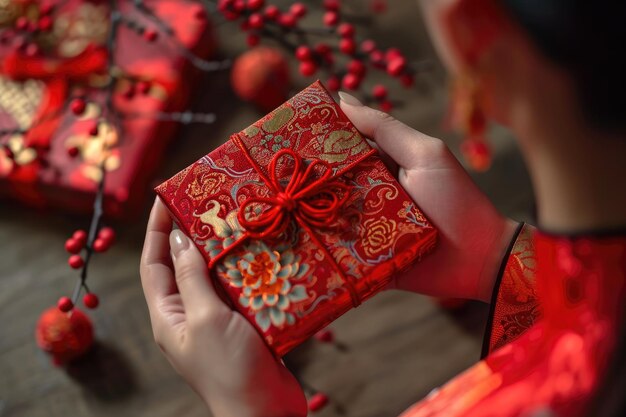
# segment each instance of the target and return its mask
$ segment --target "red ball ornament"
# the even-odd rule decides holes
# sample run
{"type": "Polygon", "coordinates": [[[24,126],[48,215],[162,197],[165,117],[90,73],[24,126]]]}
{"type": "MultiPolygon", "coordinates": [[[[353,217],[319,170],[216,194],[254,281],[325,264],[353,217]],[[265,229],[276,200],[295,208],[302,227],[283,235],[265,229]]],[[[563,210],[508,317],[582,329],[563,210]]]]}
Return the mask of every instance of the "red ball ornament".
{"type": "Polygon", "coordinates": [[[74,98],[70,103],[70,109],[74,115],[79,116],[83,114],[86,108],[86,103],[84,99],[80,98],[74,98]]]}
{"type": "Polygon", "coordinates": [[[60,311],[55,306],[42,313],[37,323],[35,333],[37,345],[44,351],[51,355],[55,363],[62,364],[67,362],[87,352],[93,344],[94,339],[93,328],[92,324],[88,317],[79,309],[75,309],[69,314],[60,311]]]}
{"type": "Polygon", "coordinates": [[[320,410],[327,405],[327,404],[329,400],[327,396],[323,393],[319,392],[315,394],[308,400],[308,408],[311,412],[315,412],[320,410]]]}
{"type": "Polygon", "coordinates": [[[304,76],[310,76],[314,75],[317,70],[317,66],[314,61],[308,60],[310,61],[305,61],[301,62],[299,68],[299,72],[304,76]]]}
{"type": "Polygon", "coordinates": [[[265,9],[264,13],[266,18],[270,20],[276,20],[280,17],[281,13],[279,8],[277,6],[273,5],[268,5],[265,9]]]}
{"type": "Polygon", "coordinates": [[[290,7],[290,11],[295,17],[300,18],[304,17],[307,13],[308,10],[306,6],[302,3],[295,3],[290,7]]]}
{"type": "Polygon", "coordinates": [[[343,87],[349,90],[355,90],[359,88],[361,82],[361,78],[355,74],[349,73],[344,76],[342,81],[343,87]]]}
{"type": "Polygon", "coordinates": [[[57,305],[58,310],[64,313],[71,311],[74,307],[72,300],[68,297],[67,296],[63,296],[58,300],[57,305]]]}
{"type": "Polygon", "coordinates": [[[84,295],[83,299],[83,303],[86,307],[90,309],[94,309],[98,307],[99,303],[99,299],[95,294],[91,293],[88,293],[84,295]]]}
{"type": "Polygon", "coordinates": [[[99,230],[98,234],[98,238],[106,241],[110,243],[112,243],[115,239],[116,234],[115,233],[114,229],[110,227],[103,227],[99,230]]]}
{"type": "Polygon", "coordinates": [[[265,111],[270,111],[284,102],[290,90],[291,81],[288,62],[279,49],[267,47],[257,47],[239,56],[233,65],[231,73],[231,81],[233,89],[240,98],[254,103],[265,111]]]}
{"type": "Polygon", "coordinates": [[[143,34],[144,39],[149,42],[153,42],[157,40],[158,36],[158,32],[154,29],[149,28],[151,29],[146,29],[143,34]]]}
{"type": "Polygon", "coordinates": [[[65,249],[68,253],[73,254],[78,254],[84,246],[82,242],[73,238],[70,238],[66,240],[65,245],[65,249]]]}
{"type": "Polygon", "coordinates": [[[84,266],[84,262],[83,258],[79,255],[75,254],[76,255],[71,255],[68,260],[68,262],[69,266],[73,269],[78,269],[84,266]]]}
{"type": "Polygon", "coordinates": [[[339,14],[335,11],[328,11],[324,14],[323,19],[323,21],[326,26],[336,26],[339,22],[340,18],[339,14]]]}

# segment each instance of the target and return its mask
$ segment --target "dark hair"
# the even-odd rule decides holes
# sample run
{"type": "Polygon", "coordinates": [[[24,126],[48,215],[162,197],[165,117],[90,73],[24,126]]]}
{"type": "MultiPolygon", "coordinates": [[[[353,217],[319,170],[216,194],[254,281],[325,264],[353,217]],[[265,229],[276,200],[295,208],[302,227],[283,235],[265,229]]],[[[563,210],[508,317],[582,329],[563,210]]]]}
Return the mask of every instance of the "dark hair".
{"type": "Polygon", "coordinates": [[[626,1],[622,0],[499,0],[515,21],[525,29],[534,43],[545,55],[570,73],[576,85],[582,108],[589,122],[596,128],[626,134],[626,1]]]}

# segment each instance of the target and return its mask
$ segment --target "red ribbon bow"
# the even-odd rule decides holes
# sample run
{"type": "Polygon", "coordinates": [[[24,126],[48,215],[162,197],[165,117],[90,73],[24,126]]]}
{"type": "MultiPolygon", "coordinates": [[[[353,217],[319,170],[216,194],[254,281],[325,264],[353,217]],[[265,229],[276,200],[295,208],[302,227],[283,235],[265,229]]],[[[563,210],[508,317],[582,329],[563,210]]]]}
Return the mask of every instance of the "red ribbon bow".
{"type": "Polygon", "coordinates": [[[261,178],[269,188],[271,193],[269,197],[250,198],[244,202],[239,211],[238,216],[239,223],[247,231],[251,238],[260,239],[267,238],[274,239],[279,237],[288,227],[293,218],[299,225],[308,229],[312,227],[323,228],[330,226],[336,222],[340,209],[348,199],[349,186],[332,177],[332,168],[326,161],[314,160],[306,166],[300,155],[290,149],[283,149],[275,154],[269,166],[269,177],[260,172],[261,178]],[[288,158],[293,159],[293,168],[287,186],[282,185],[279,177],[278,166],[281,160],[288,158]],[[246,215],[254,212],[253,208],[261,205],[270,206],[260,214],[251,219],[246,215]],[[318,167],[323,167],[322,175],[317,174],[318,167]]]}
{"type": "Polygon", "coordinates": [[[338,178],[375,153],[376,149],[372,149],[334,173],[327,162],[315,159],[306,166],[300,155],[290,149],[284,149],[276,153],[268,168],[268,177],[251,155],[240,138],[234,135],[231,140],[240,148],[246,158],[272,193],[267,197],[250,198],[243,203],[238,213],[238,220],[245,230],[245,234],[209,261],[209,270],[248,239],[278,238],[289,226],[292,219],[309,234],[312,241],[317,245],[331,265],[346,284],[354,306],[361,304],[361,298],[352,279],[348,277],[327,248],[322,242],[313,228],[324,228],[333,224],[337,219],[341,208],[349,197],[349,186],[341,182],[338,178]],[[279,178],[278,165],[281,159],[287,156],[292,157],[294,164],[288,184],[284,188],[279,178]],[[251,219],[246,217],[253,205],[267,205],[270,207],[251,219]],[[316,172],[319,166],[325,168],[321,175],[316,172]]]}

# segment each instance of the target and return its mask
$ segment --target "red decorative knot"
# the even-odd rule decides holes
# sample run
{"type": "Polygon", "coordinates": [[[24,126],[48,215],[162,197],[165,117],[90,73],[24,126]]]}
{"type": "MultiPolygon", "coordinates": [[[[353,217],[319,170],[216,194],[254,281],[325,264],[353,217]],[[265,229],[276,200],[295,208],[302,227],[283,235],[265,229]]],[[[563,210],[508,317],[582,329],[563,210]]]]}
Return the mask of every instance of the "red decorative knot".
{"type": "Polygon", "coordinates": [[[332,169],[326,161],[315,160],[306,165],[299,154],[290,149],[284,149],[276,153],[269,166],[269,175],[265,180],[272,194],[268,197],[250,198],[241,206],[238,216],[240,222],[250,236],[255,239],[266,238],[278,238],[288,227],[292,219],[312,227],[325,228],[334,223],[338,220],[340,208],[347,202],[349,187],[338,179],[332,177],[332,169]],[[284,187],[280,180],[278,169],[280,161],[289,158],[294,162],[288,184],[284,187]],[[267,207],[261,214],[251,217],[252,209],[260,205],[267,207]],[[324,172],[319,174],[320,167],[324,172]]]}

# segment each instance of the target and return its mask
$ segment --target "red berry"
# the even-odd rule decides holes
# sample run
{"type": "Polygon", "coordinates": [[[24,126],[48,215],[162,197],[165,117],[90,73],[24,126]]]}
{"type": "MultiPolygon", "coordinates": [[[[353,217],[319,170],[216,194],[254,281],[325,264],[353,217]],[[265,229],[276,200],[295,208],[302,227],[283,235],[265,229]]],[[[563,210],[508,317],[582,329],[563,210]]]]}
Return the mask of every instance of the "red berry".
{"type": "Polygon", "coordinates": [[[393,109],[393,105],[390,101],[386,100],[384,100],[379,104],[380,108],[383,112],[389,112],[393,109]]]}
{"type": "Polygon", "coordinates": [[[149,93],[151,88],[151,83],[147,81],[139,81],[137,84],[137,89],[141,94],[145,95],[149,93]]]}
{"type": "Polygon", "coordinates": [[[394,60],[392,59],[403,57],[403,55],[401,51],[397,48],[390,48],[386,51],[385,55],[385,59],[389,61],[394,60]]]}
{"type": "Polygon", "coordinates": [[[52,27],[53,21],[51,17],[49,16],[43,16],[39,19],[38,26],[40,30],[45,32],[50,30],[52,27]]]}
{"type": "Polygon", "coordinates": [[[258,10],[264,6],[265,1],[263,0],[248,0],[247,2],[247,6],[249,10],[254,10],[254,11],[258,10]]]}
{"type": "Polygon", "coordinates": [[[334,11],[338,11],[340,7],[340,3],[339,0],[324,0],[324,2],[323,4],[325,9],[327,10],[334,11]]]}
{"type": "Polygon", "coordinates": [[[95,294],[91,293],[88,293],[84,295],[83,299],[83,303],[86,307],[90,309],[94,309],[98,307],[99,303],[99,299],[98,298],[95,294]]]}
{"type": "Polygon", "coordinates": [[[336,26],[339,22],[340,18],[338,13],[335,11],[328,11],[324,14],[323,21],[326,26],[336,26]]]}
{"type": "Polygon", "coordinates": [[[246,42],[249,47],[253,47],[257,46],[260,42],[260,37],[259,35],[254,33],[249,33],[246,38],[246,42]]]}
{"type": "Polygon", "coordinates": [[[18,18],[15,23],[15,26],[17,30],[26,30],[28,27],[29,23],[26,17],[22,16],[18,18]]]}
{"type": "Polygon", "coordinates": [[[245,0],[234,0],[232,4],[232,7],[235,12],[239,13],[243,12],[246,8],[246,4],[245,0]]]}
{"type": "Polygon", "coordinates": [[[32,57],[38,55],[39,51],[39,49],[38,45],[34,43],[31,43],[27,45],[25,49],[25,54],[28,56],[32,57]]]}
{"type": "Polygon", "coordinates": [[[389,75],[394,76],[398,76],[402,74],[402,73],[406,68],[406,59],[403,57],[397,57],[389,61],[387,65],[387,71],[389,75]]]}
{"type": "Polygon", "coordinates": [[[73,238],[70,238],[66,240],[65,244],[65,248],[68,253],[73,254],[78,254],[83,247],[83,242],[80,241],[73,238]]]}
{"type": "Polygon", "coordinates": [[[66,313],[72,310],[74,306],[72,301],[69,297],[65,296],[64,296],[58,299],[57,306],[60,311],[66,313]]]}
{"type": "Polygon", "coordinates": [[[248,21],[251,28],[256,29],[262,29],[264,25],[264,20],[262,15],[258,13],[254,13],[249,16],[248,21]]]}
{"type": "Polygon", "coordinates": [[[102,227],[98,233],[98,238],[108,241],[112,243],[115,239],[116,234],[114,230],[110,227],[102,227]]]}
{"type": "Polygon", "coordinates": [[[323,56],[328,54],[332,52],[331,47],[324,43],[320,43],[315,46],[315,52],[318,54],[323,56]]]}
{"type": "Polygon", "coordinates": [[[413,75],[411,74],[403,74],[400,78],[400,80],[403,86],[408,88],[413,86],[415,81],[415,79],[413,75]]]}
{"type": "Polygon", "coordinates": [[[340,40],[339,46],[340,50],[344,53],[348,55],[352,55],[355,53],[356,49],[356,44],[354,40],[349,38],[344,38],[340,40]]]}
{"type": "Polygon", "coordinates": [[[368,54],[372,52],[376,49],[376,44],[373,40],[369,39],[364,41],[361,43],[361,49],[364,53],[368,53],[368,54]]]}
{"type": "Polygon", "coordinates": [[[106,252],[110,247],[110,242],[106,240],[101,238],[97,238],[93,243],[92,247],[95,252],[100,253],[106,252]]]}
{"type": "Polygon", "coordinates": [[[281,14],[280,10],[277,6],[273,5],[268,5],[265,9],[264,13],[266,18],[270,20],[275,20],[279,18],[281,14]]]}
{"type": "Polygon", "coordinates": [[[80,152],[79,148],[75,146],[71,146],[73,147],[69,147],[67,150],[68,155],[72,158],[74,158],[78,156],[80,152]]]}
{"type": "Polygon", "coordinates": [[[323,393],[319,392],[315,394],[308,400],[308,409],[312,412],[318,411],[324,407],[328,402],[328,397],[323,393]]]}
{"type": "Polygon", "coordinates": [[[227,10],[232,6],[233,2],[233,0],[218,0],[218,2],[217,7],[218,11],[223,12],[227,10]]]}
{"type": "Polygon", "coordinates": [[[158,32],[154,29],[146,29],[143,34],[145,40],[149,42],[153,42],[157,40],[158,36],[158,32]]]}
{"type": "Polygon", "coordinates": [[[80,98],[75,98],[71,101],[70,106],[70,108],[73,114],[78,116],[83,114],[86,108],[86,103],[84,99],[80,98]]]}
{"type": "Polygon", "coordinates": [[[342,80],[343,87],[349,90],[355,90],[359,88],[361,82],[361,78],[355,74],[349,73],[343,77],[343,82],[342,80]]]}
{"type": "Polygon", "coordinates": [[[304,61],[300,63],[299,72],[304,76],[312,76],[317,70],[317,66],[314,61],[308,60],[309,61],[304,61]]]}
{"type": "Polygon", "coordinates": [[[89,127],[88,132],[88,134],[91,136],[97,136],[99,132],[99,127],[97,122],[95,122],[89,127]]]}
{"type": "Polygon", "coordinates": [[[54,9],[55,5],[52,3],[47,3],[39,7],[39,13],[42,15],[47,15],[51,13],[54,9]]]}
{"type": "Polygon", "coordinates": [[[311,50],[308,46],[302,45],[296,49],[295,54],[296,58],[301,61],[311,60],[312,56],[311,50]]]}
{"type": "Polygon", "coordinates": [[[370,53],[370,59],[373,64],[378,67],[384,67],[384,55],[381,51],[377,50],[375,50],[370,53]]]}
{"type": "Polygon", "coordinates": [[[355,29],[353,25],[349,23],[342,23],[338,28],[338,32],[341,36],[345,38],[349,38],[353,37],[355,33],[355,29]]]}
{"type": "Polygon", "coordinates": [[[363,77],[365,74],[367,69],[364,63],[359,60],[355,59],[354,59],[348,64],[347,68],[348,72],[349,72],[358,76],[363,77]]]}
{"type": "Polygon", "coordinates": [[[72,238],[78,241],[83,245],[86,243],[87,239],[87,232],[81,229],[77,230],[73,233],[72,238]]]}
{"type": "Polygon", "coordinates": [[[74,254],[76,255],[71,255],[68,259],[68,263],[70,267],[74,269],[78,269],[84,266],[84,261],[80,255],[74,254]]]}
{"type": "Polygon", "coordinates": [[[307,8],[304,4],[300,3],[294,3],[290,8],[290,12],[295,16],[298,18],[301,18],[305,16],[307,12],[307,8]]]}
{"type": "Polygon", "coordinates": [[[386,87],[382,85],[377,85],[373,87],[372,94],[374,98],[378,100],[382,100],[386,98],[388,93],[388,92],[386,87]]]}
{"type": "Polygon", "coordinates": [[[319,331],[314,335],[315,339],[321,342],[326,343],[332,343],[334,340],[334,333],[329,329],[324,329],[319,331]]]}
{"type": "Polygon", "coordinates": [[[341,88],[341,83],[340,79],[336,76],[332,76],[332,77],[328,79],[326,84],[327,88],[331,91],[337,91],[341,88]]]}
{"type": "Polygon", "coordinates": [[[284,13],[286,14],[282,14],[279,18],[279,22],[282,26],[287,28],[291,28],[295,27],[297,23],[297,18],[296,20],[295,16],[290,13],[284,13]]]}

